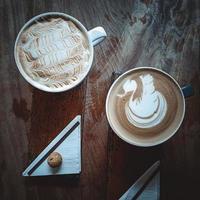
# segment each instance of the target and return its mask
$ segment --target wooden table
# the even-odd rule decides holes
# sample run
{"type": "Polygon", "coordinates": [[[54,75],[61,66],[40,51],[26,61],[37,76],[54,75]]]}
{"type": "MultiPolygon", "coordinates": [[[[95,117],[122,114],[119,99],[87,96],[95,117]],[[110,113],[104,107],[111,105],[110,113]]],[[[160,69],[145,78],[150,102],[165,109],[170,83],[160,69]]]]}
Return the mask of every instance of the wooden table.
{"type": "Polygon", "coordinates": [[[119,198],[140,175],[157,160],[161,160],[161,199],[199,199],[200,177],[200,73],[199,63],[200,13],[199,1],[186,1],[126,0],[81,1],[76,0],[50,1],[34,0],[25,1],[0,0],[0,88],[1,93],[0,102],[0,200],[7,200],[63,200],[83,199],[88,200],[110,200],[119,198]],[[70,91],[57,94],[52,94],[40,91],[29,85],[20,74],[15,63],[13,53],[14,44],[17,34],[26,21],[36,15],[49,11],[57,11],[69,14],[77,18],[89,29],[98,25],[104,27],[108,35],[107,39],[95,48],[95,56],[92,69],[82,84],[70,91]],[[121,140],[113,133],[108,124],[105,113],[105,105],[106,95],[112,82],[112,72],[125,72],[125,71],[140,66],[151,66],[162,69],[170,74],[182,85],[192,83],[196,95],[186,100],[186,113],[184,121],[180,129],[173,138],[161,145],[150,148],[141,148],[129,145],[121,140]],[[79,178],[54,177],[42,178],[25,178],[20,175],[30,162],[57,134],[64,126],[78,114],[82,115],[83,122],[82,133],[82,173],[79,178]]]}

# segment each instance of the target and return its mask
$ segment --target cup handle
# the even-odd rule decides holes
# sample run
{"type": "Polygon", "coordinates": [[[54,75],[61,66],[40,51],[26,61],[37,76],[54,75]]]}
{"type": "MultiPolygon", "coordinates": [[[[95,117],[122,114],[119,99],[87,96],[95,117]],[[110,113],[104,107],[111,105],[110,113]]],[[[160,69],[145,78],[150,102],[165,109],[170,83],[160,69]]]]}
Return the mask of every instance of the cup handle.
{"type": "Polygon", "coordinates": [[[194,95],[194,93],[192,85],[188,84],[189,85],[186,85],[181,88],[184,96],[186,98],[194,95]]]}
{"type": "Polygon", "coordinates": [[[92,43],[93,47],[94,46],[103,41],[107,35],[103,27],[96,27],[88,31],[89,38],[92,43]]]}

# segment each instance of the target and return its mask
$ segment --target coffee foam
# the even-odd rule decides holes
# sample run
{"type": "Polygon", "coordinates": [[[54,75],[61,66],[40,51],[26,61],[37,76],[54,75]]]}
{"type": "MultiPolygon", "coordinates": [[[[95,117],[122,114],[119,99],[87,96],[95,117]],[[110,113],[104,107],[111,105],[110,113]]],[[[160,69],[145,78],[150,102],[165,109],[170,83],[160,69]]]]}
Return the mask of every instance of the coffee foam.
{"type": "Polygon", "coordinates": [[[108,118],[113,129],[117,132],[120,137],[124,138],[128,141],[133,141],[140,143],[147,143],[145,142],[153,143],[161,140],[169,135],[169,133],[173,133],[182,119],[184,110],[184,103],[182,95],[177,85],[166,75],[156,70],[149,68],[142,69],[138,68],[137,70],[128,73],[118,79],[107,97],[107,112],[108,118]]]}
{"type": "Polygon", "coordinates": [[[138,97],[134,95],[138,85],[136,81],[134,80],[127,80],[123,85],[124,95],[118,95],[120,99],[121,98],[127,95],[127,92],[132,92],[128,102],[125,105],[125,113],[127,118],[130,123],[137,127],[142,128],[149,128],[155,126],[161,122],[165,116],[167,109],[167,103],[165,98],[160,92],[155,90],[153,79],[155,78],[149,74],[145,74],[147,75],[142,75],[139,77],[142,83],[141,88],[141,95],[140,93],[138,97]]]}
{"type": "Polygon", "coordinates": [[[34,80],[48,87],[55,88],[61,87],[74,84],[84,77],[88,70],[90,53],[86,38],[77,26],[71,21],[65,20],[61,18],[50,18],[50,19],[35,23],[24,31],[21,36],[20,40],[17,47],[19,59],[24,69],[29,76],[34,80]]]}

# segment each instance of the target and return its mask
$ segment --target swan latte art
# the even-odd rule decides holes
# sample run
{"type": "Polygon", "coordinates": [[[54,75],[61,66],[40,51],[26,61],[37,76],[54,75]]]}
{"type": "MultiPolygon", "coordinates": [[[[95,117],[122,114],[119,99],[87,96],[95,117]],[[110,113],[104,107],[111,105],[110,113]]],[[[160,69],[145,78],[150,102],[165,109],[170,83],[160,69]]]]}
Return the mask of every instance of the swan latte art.
{"type": "Polygon", "coordinates": [[[137,68],[126,73],[119,77],[119,78],[112,86],[108,94],[106,103],[107,115],[110,125],[118,135],[128,141],[134,140],[138,144],[147,142],[152,143],[156,141],[160,141],[176,129],[178,124],[182,119],[184,107],[183,97],[180,89],[171,77],[160,71],[152,68],[144,67],[146,68],[137,68]]]}
{"type": "Polygon", "coordinates": [[[17,55],[20,62],[23,68],[28,75],[35,81],[41,84],[51,88],[57,88],[65,86],[74,85],[82,79],[88,71],[89,60],[90,54],[87,39],[80,29],[71,21],[60,17],[51,17],[44,20],[37,21],[25,30],[21,34],[19,41],[17,45],[17,55]]]}
{"type": "Polygon", "coordinates": [[[127,99],[126,103],[125,104],[124,109],[126,117],[130,124],[140,128],[150,128],[159,124],[164,118],[166,114],[167,110],[167,102],[165,97],[162,93],[155,89],[154,82],[154,78],[150,73],[148,74],[149,73],[142,75],[139,76],[139,79],[134,80],[127,79],[122,88],[123,90],[123,94],[119,94],[117,95],[118,97],[123,99],[123,100],[127,99]],[[140,91],[137,96],[135,94],[137,90],[137,88],[140,88],[140,91]]]}

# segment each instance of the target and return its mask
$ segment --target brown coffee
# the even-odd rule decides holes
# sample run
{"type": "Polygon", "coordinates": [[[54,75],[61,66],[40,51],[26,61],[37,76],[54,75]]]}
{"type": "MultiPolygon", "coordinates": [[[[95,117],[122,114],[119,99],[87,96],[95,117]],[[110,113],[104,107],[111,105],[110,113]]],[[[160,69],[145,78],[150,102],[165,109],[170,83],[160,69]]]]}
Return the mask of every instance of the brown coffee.
{"type": "Polygon", "coordinates": [[[170,132],[174,132],[183,117],[184,105],[183,97],[179,87],[171,77],[160,71],[150,68],[139,68],[129,72],[119,78],[114,84],[107,98],[107,114],[112,127],[117,133],[122,132],[121,136],[141,142],[145,140],[151,142],[151,141],[160,140],[170,132]]]}
{"type": "Polygon", "coordinates": [[[20,62],[25,72],[35,81],[41,84],[51,88],[57,88],[65,86],[74,85],[80,81],[85,75],[88,71],[89,67],[89,63],[90,53],[89,48],[88,41],[86,37],[76,24],[70,20],[64,18],[59,16],[57,17],[55,16],[42,19],[34,22],[31,26],[27,28],[21,33],[19,41],[17,45],[17,55],[20,62]]]}

